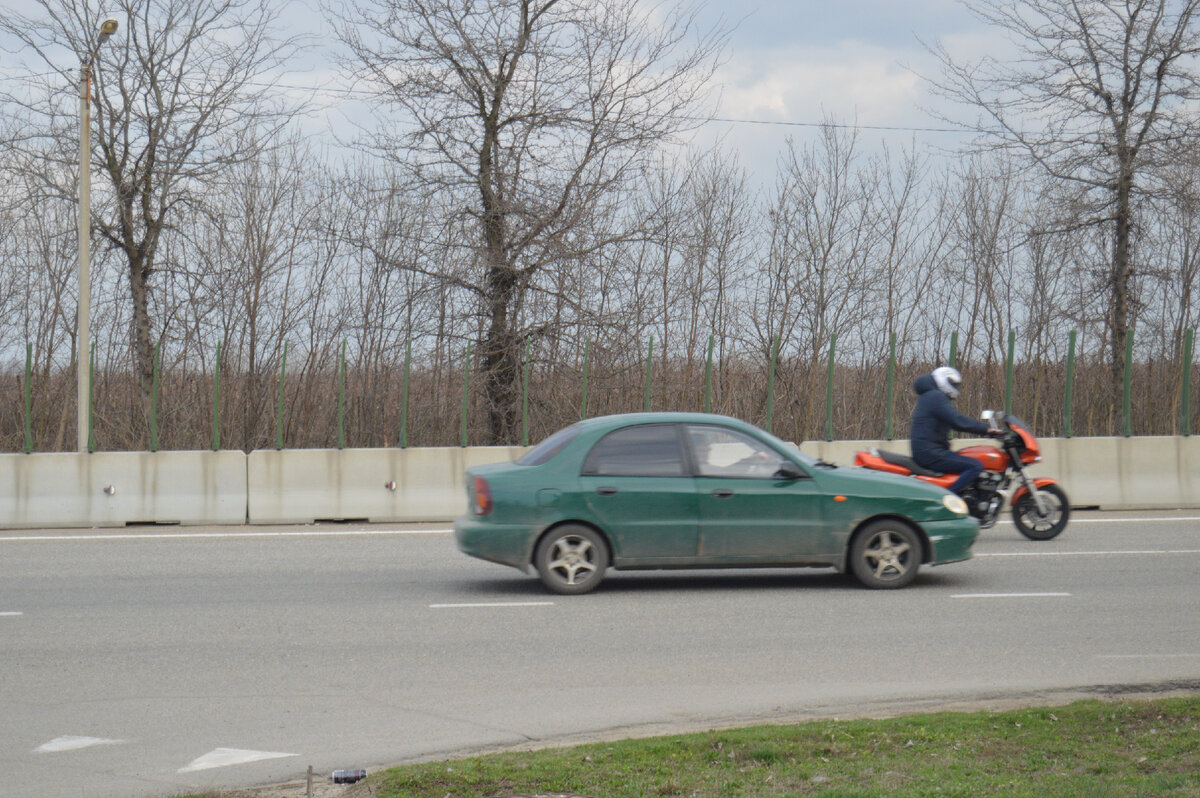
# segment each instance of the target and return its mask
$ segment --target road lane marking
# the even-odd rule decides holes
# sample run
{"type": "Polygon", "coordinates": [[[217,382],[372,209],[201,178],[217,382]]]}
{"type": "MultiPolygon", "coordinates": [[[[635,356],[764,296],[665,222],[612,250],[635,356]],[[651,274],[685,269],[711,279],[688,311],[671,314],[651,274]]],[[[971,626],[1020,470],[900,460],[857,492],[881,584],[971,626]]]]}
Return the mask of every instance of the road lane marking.
{"type": "Polygon", "coordinates": [[[104,541],[196,539],[314,537],[387,536],[420,535],[443,535],[452,533],[453,529],[415,530],[303,530],[295,531],[209,532],[141,533],[81,534],[0,536],[0,543],[11,542],[52,541],[104,541]]]}
{"type": "Polygon", "coordinates": [[[1162,659],[1185,658],[1200,658],[1200,653],[1174,653],[1172,654],[1119,654],[1097,655],[1097,658],[1106,659],[1162,659]]]}
{"type": "Polygon", "coordinates": [[[952,598],[1021,598],[1044,597],[1069,597],[1071,594],[1067,592],[1037,592],[1035,593],[988,593],[966,594],[958,594],[952,595],[952,598]]]}
{"type": "Polygon", "coordinates": [[[492,608],[515,607],[551,606],[555,603],[552,601],[531,601],[527,602],[488,602],[466,603],[450,603],[432,604],[428,606],[431,608],[492,608]]]}
{"type": "Polygon", "coordinates": [[[178,770],[177,773],[183,773],[228,766],[264,760],[299,756],[299,754],[248,750],[242,749],[218,748],[194,760],[188,765],[178,770]]]}
{"type": "Polygon", "coordinates": [[[23,615],[23,612],[17,611],[4,611],[0,613],[0,617],[10,617],[19,616],[23,615]]]}
{"type": "Polygon", "coordinates": [[[1157,555],[1200,554],[1200,549],[1184,549],[1174,550],[1161,549],[1157,550],[1111,550],[1089,551],[1066,551],[1062,552],[1046,551],[998,552],[976,552],[974,557],[1026,557],[1049,556],[1057,557],[1070,556],[1107,556],[1130,555],[1157,555]]]}
{"type": "Polygon", "coordinates": [[[77,736],[69,735],[56,738],[34,749],[34,753],[53,753],[76,750],[99,745],[112,745],[124,743],[124,740],[99,738],[87,736],[77,736]]]}
{"type": "Polygon", "coordinates": [[[1140,517],[1118,518],[1080,518],[1077,515],[1070,520],[1071,524],[1106,523],[1143,523],[1166,522],[1195,522],[1200,521],[1200,516],[1178,517],[1140,517]]]}

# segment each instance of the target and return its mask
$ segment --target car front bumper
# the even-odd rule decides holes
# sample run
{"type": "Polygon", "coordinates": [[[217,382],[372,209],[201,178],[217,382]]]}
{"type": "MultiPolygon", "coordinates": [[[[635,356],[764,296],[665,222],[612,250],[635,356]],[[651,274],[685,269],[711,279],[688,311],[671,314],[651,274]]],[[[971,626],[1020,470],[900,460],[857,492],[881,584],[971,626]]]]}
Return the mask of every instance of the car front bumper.
{"type": "Polygon", "coordinates": [[[922,525],[928,537],[931,547],[930,565],[939,565],[968,559],[973,556],[972,547],[979,534],[979,525],[975,519],[970,516],[956,519],[937,521],[926,521],[922,525]]]}

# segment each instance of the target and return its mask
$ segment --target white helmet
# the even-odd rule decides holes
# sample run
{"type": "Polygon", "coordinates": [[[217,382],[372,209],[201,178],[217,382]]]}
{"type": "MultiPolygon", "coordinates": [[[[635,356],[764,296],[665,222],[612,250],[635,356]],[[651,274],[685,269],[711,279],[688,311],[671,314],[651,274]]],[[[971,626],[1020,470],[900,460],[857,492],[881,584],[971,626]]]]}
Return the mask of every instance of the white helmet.
{"type": "Polygon", "coordinates": [[[933,378],[938,389],[947,395],[950,399],[956,399],[959,395],[962,382],[961,374],[956,369],[944,366],[935,369],[932,373],[933,378]]]}

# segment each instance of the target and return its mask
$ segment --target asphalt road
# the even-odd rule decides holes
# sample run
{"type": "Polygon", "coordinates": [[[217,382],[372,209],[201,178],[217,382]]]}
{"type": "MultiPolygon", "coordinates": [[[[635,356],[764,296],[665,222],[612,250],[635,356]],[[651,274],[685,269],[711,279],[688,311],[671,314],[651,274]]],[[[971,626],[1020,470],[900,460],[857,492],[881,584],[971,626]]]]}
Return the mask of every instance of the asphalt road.
{"type": "Polygon", "coordinates": [[[611,574],[598,592],[577,598],[550,595],[531,576],[459,555],[447,530],[332,525],[286,528],[137,528],[103,531],[0,531],[0,796],[161,796],[216,787],[262,784],[340,768],[366,768],[493,748],[707,728],[741,722],[901,711],[985,701],[1030,701],[1076,688],[1169,683],[1200,690],[1200,512],[1079,513],[1059,540],[1028,542],[1007,522],[984,533],[970,562],[925,570],[914,585],[902,591],[870,591],[828,571],[651,572],[611,574]]]}

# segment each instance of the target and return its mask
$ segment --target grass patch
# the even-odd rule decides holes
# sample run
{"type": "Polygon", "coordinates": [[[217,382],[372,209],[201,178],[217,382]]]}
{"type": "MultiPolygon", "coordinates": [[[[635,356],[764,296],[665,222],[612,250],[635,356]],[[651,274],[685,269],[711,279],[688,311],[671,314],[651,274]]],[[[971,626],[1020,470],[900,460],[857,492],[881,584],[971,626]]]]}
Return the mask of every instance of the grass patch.
{"type": "Polygon", "coordinates": [[[773,725],[493,755],[403,766],[372,774],[369,781],[377,798],[476,798],[517,793],[577,793],[598,798],[640,798],[685,796],[689,798],[750,798],[802,796],[861,798],[892,796],[1012,796],[1112,798],[1136,796],[1172,796],[1200,798],[1200,696],[1142,701],[1082,701],[1067,706],[994,712],[924,714],[890,719],[815,721],[794,725],[773,725]]]}

